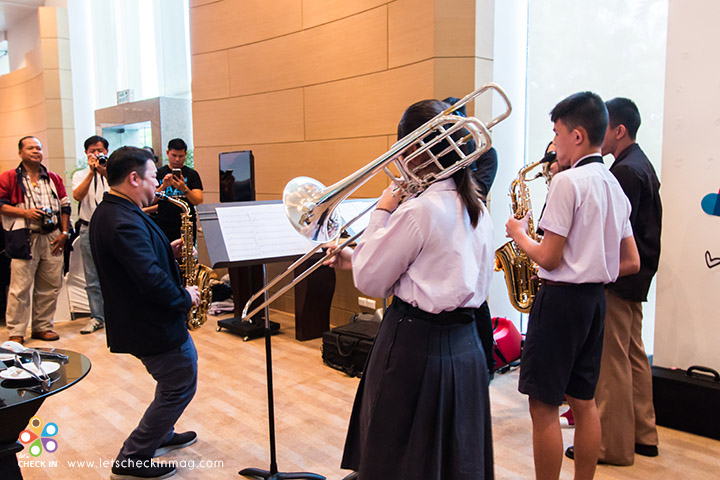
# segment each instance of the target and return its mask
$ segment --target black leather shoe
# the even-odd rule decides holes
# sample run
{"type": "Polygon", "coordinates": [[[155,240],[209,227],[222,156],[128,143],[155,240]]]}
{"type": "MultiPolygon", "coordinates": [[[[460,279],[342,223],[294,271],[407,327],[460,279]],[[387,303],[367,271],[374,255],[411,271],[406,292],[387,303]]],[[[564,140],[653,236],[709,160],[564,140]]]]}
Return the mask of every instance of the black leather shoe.
{"type": "Polygon", "coordinates": [[[111,470],[112,472],[111,479],[116,480],[143,479],[154,479],[159,480],[168,478],[172,476],[177,472],[176,467],[163,462],[157,462],[146,459],[126,459],[122,461],[116,460],[111,470]]]}
{"type": "Polygon", "coordinates": [[[574,446],[569,446],[565,451],[565,456],[573,460],[574,460],[574,446]]]}
{"type": "MultiPolygon", "coordinates": [[[[574,446],[569,446],[565,451],[565,456],[573,460],[574,460],[574,446]]],[[[604,465],[608,463],[605,462],[600,460],[599,459],[597,463],[600,465],[604,465]]]]}
{"type": "Polygon", "coordinates": [[[655,457],[659,454],[657,445],[647,445],[643,444],[635,443],[635,453],[639,455],[650,457],[655,457]]]}
{"type": "Polygon", "coordinates": [[[165,442],[158,447],[154,453],[153,457],[157,457],[165,454],[173,450],[183,448],[193,444],[197,441],[197,434],[193,431],[190,431],[182,433],[175,433],[173,437],[169,441],[165,442]]]}

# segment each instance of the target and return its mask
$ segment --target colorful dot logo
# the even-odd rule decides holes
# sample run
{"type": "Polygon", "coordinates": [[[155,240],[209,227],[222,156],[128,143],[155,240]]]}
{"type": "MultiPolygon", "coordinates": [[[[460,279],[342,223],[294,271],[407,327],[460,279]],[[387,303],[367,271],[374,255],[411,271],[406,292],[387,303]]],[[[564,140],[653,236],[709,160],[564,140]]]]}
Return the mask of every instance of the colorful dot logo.
{"type": "Polygon", "coordinates": [[[54,423],[48,423],[43,427],[43,422],[40,417],[36,416],[31,418],[28,425],[28,429],[24,430],[20,433],[19,440],[23,445],[29,445],[28,449],[31,456],[36,457],[40,456],[44,450],[51,453],[56,451],[58,446],[54,438],[58,431],[58,426],[54,423]]]}

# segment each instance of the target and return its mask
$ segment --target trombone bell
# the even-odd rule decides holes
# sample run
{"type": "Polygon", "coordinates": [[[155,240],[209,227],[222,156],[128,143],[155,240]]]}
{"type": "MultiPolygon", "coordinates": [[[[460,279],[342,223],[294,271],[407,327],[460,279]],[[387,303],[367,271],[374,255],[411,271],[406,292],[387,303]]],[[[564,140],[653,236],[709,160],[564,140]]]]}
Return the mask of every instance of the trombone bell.
{"type": "Polygon", "coordinates": [[[317,180],[307,177],[297,177],[288,183],[283,192],[283,202],[288,219],[298,232],[304,236],[318,243],[325,243],[334,239],[340,234],[341,228],[339,217],[335,210],[337,202],[332,203],[328,201],[332,194],[327,192],[325,186],[317,180]]]}

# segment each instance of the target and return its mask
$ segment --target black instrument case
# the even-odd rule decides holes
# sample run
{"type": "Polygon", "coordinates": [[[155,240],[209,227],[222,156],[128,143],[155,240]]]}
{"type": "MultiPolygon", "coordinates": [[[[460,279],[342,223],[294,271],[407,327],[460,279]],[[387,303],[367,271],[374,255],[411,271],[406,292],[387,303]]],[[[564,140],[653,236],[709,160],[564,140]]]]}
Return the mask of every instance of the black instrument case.
{"type": "Polygon", "coordinates": [[[653,382],[653,398],[657,425],[663,426],[711,438],[720,440],[720,374],[711,368],[699,366],[692,366],[686,370],[652,366],[653,382]]]}

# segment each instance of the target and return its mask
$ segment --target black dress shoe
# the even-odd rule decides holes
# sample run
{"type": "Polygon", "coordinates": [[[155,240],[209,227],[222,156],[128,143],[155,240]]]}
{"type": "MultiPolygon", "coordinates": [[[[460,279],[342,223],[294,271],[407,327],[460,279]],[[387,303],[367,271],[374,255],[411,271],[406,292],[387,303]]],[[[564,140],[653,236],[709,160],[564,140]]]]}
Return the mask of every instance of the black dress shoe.
{"type": "Polygon", "coordinates": [[[639,455],[650,457],[655,457],[659,454],[657,445],[648,445],[637,443],[635,443],[635,453],[639,455]]]}
{"type": "Polygon", "coordinates": [[[181,433],[174,433],[173,437],[168,441],[160,445],[153,455],[153,457],[164,455],[170,451],[186,447],[193,444],[197,441],[197,433],[192,431],[181,433]]]}
{"type": "Polygon", "coordinates": [[[167,463],[152,461],[148,459],[144,460],[136,459],[128,459],[121,461],[116,460],[111,470],[112,472],[111,479],[116,480],[143,479],[154,479],[158,480],[168,478],[172,476],[177,472],[176,467],[167,463]]]}
{"type": "Polygon", "coordinates": [[[565,456],[573,460],[574,460],[574,446],[569,446],[565,451],[565,456]]]}
{"type": "MultiPolygon", "coordinates": [[[[565,456],[573,460],[574,460],[574,446],[569,446],[565,451],[565,456]]],[[[608,463],[605,462],[600,460],[599,459],[597,463],[600,465],[604,465],[608,463]]]]}

